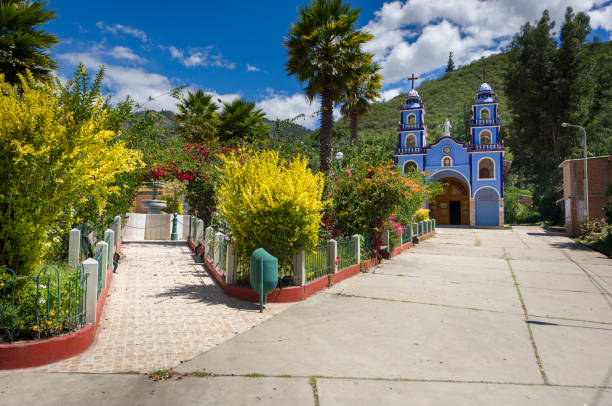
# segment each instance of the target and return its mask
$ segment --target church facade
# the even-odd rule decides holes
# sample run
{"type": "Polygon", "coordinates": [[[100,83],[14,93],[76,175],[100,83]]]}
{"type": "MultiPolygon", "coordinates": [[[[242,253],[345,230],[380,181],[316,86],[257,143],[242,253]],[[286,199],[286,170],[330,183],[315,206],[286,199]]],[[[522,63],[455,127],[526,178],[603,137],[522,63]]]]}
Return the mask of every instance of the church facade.
{"type": "Polygon", "coordinates": [[[450,123],[446,120],[444,136],[433,144],[427,144],[427,128],[425,124],[425,110],[418,92],[413,88],[408,94],[405,105],[400,106],[401,116],[398,128],[398,146],[394,153],[394,158],[403,174],[411,170],[426,171],[431,180],[444,182],[445,186],[442,194],[436,197],[435,201],[429,202],[430,214],[438,224],[459,224],[475,226],[504,226],[503,180],[503,166],[504,146],[500,138],[500,119],[498,113],[498,100],[488,83],[482,83],[472,103],[472,118],[470,124],[471,143],[467,144],[457,140],[450,135],[450,123]]]}

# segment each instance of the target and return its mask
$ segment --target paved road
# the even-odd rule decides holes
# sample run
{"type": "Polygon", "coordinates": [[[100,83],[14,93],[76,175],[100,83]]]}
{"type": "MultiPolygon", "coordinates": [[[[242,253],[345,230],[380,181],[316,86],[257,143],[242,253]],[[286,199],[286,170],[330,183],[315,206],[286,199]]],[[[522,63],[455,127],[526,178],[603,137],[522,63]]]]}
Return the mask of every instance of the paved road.
{"type": "Polygon", "coordinates": [[[9,402],[33,398],[56,387],[48,401],[67,404],[104,399],[116,404],[205,404],[208,399],[210,404],[383,405],[475,405],[486,404],[521,405],[612,405],[612,264],[607,257],[575,245],[566,237],[552,235],[533,227],[517,227],[512,230],[475,230],[463,228],[440,228],[438,235],[367,273],[353,277],[301,303],[177,367],[177,372],[201,374],[170,382],[152,382],[141,376],[57,374],[0,376],[0,395],[9,402]]]}

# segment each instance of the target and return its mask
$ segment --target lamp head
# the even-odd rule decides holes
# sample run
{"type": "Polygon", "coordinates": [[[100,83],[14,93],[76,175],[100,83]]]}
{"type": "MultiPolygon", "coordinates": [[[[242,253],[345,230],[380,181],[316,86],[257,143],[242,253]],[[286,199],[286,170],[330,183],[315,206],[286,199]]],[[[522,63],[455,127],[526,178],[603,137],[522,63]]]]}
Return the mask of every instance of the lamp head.
{"type": "Polygon", "coordinates": [[[568,127],[569,125],[569,124],[564,122],[564,123],[561,124],[562,127],[568,127]]]}

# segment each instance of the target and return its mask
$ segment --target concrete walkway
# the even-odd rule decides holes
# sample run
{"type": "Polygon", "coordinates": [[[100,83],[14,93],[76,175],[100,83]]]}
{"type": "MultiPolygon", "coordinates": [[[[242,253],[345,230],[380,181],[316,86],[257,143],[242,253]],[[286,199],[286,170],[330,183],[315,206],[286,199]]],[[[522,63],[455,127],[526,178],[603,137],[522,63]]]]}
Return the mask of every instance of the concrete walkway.
{"type": "Polygon", "coordinates": [[[205,351],[258,324],[290,306],[286,304],[270,304],[263,315],[259,313],[258,306],[226,296],[203,267],[199,258],[192,254],[185,241],[144,241],[125,243],[119,268],[112,281],[110,294],[105,305],[94,343],[87,351],[73,358],[35,369],[39,372],[75,372],[98,373],[140,372],[173,367],[205,351]]]}
{"type": "Polygon", "coordinates": [[[44,395],[50,404],[73,404],[109,402],[113,404],[180,404],[283,405],[442,405],[611,405],[612,397],[612,263],[607,257],[576,245],[567,237],[552,235],[534,227],[517,227],[512,230],[479,230],[439,227],[438,235],[367,273],[355,276],[292,307],[269,320],[174,368],[188,377],[155,383],[142,376],[126,375],[32,374],[26,373],[0,375],[0,398],[11,404],[25,404],[44,395]]]}

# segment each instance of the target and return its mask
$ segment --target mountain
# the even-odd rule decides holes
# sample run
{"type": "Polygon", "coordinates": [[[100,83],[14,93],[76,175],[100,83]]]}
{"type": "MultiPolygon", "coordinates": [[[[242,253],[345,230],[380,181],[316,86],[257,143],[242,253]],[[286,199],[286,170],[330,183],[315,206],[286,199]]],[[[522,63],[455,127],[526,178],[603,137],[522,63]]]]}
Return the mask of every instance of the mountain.
{"type": "MultiPolygon", "coordinates": [[[[469,140],[468,130],[471,117],[471,103],[479,86],[483,81],[482,69],[486,65],[486,82],[489,83],[499,98],[499,111],[502,122],[502,138],[503,136],[503,127],[509,123],[510,117],[503,90],[503,74],[506,64],[506,54],[496,54],[473,62],[454,71],[446,73],[440,78],[422,82],[417,88],[426,112],[425,120],[428,130],[428,143],[432,143],[443,135],[442,125],[447,117],[453,126],[451,135],[461,141],[469,140]]],[[[358,126],[360,135],[364,141],[388,142],[391,148],[395,146],[397,137],[397,126],[400,116],[399,105],[405,102],[406,94],[402,93],[389,101],[373,103],[371,111],[368,115],[361,118],[358,126]]],[[[349,131],[349,121],[343,118],[335,123],[334,131],[348,137],[349,131]]],[[[408,66],[406,76],[410,74],[408,66]]]]}
{"type": "Polygon", "coordinates": [[[270,128],[270,134],[274,134],[277,128],[277,124],[280,127],[280,131],[285,135],[292,135],[298,137],[304,137],[309,135],[312,131],[298,124],[292,123],[285,121],[274,120],[270,120],[266,118],[263,118],[263,122],[270,128]]]}

